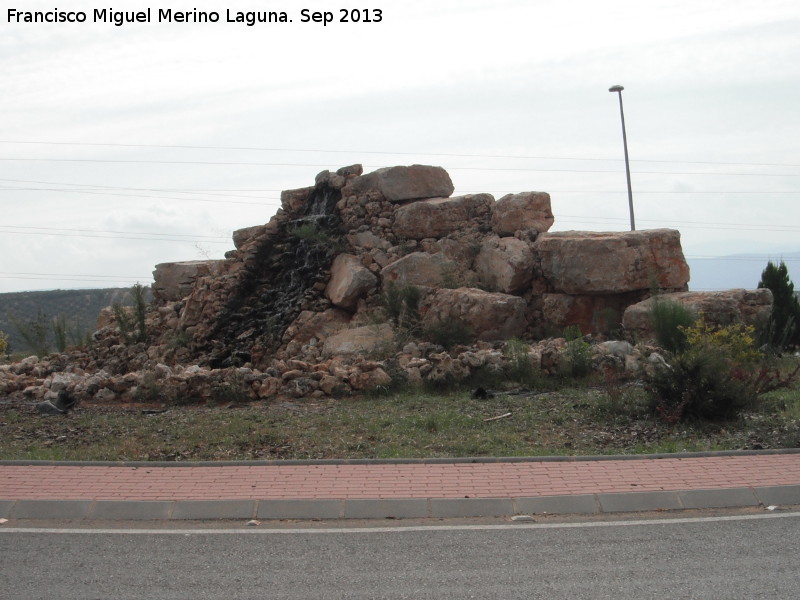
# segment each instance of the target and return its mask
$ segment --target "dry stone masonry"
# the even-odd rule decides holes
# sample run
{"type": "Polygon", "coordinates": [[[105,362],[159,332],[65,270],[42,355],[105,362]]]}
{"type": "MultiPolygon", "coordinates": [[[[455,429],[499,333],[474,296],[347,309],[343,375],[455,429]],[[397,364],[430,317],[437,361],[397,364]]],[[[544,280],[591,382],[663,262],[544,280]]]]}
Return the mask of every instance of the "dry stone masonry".
{"type": "MultiPolygon", "coordinates": [[[[564,347],[563,330],[570,325],[598,338],[623,328],[639,340],[646,339],[648,299],[656,292],[690,305],[723,322],[737,318],[753,323],[769,312],[772,298],[765,290],[696,295],[688,292],[689,273],[677,230],[661,229],[631,232],[548,232],[554,223],[550,195],[539,190],[510,194],[497,200],[487,193],[453,197],[454,185],[444,168],[419,165],[391,167],[364,174],[360,164],[318,174],[313,186],[282,192],[281,207],[269,222],[235,231],[232,248],[223,260],[157,264],[154,274],[154,301],[147,314],[148,343],[126,344],[110,309],[101,314],[93,346],[84,351],[0,367],[0,393],[54,401],[61,392],[100,402],[129,401],[153,396],[209,400],[232,380],[249,398],[298,397],[322,398],[388,385],[397,377],[412,383],[462,377],[479,368],[501,369],[505,339],[526,339],[531,364],[545,372],[556,371],[564,347]],[[425,332],[455,328],[468,338],[449,350],[433,342],[425,332]]],[[[642,350],[624,342],[593,345],[596,358],[630,368],[645,357],[642,350]]]]}

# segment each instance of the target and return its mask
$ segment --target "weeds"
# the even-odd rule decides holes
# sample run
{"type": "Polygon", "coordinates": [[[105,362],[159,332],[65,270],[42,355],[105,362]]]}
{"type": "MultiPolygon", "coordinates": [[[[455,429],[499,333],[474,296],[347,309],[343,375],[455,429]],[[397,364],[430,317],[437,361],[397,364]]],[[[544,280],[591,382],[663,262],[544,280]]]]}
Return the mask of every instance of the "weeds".
{"type": "Polygon", "coordinates": [[[591,345],[583,339],[583,335],[580,327],[575,324],[566,328],[564,332],[564,337],[568,340],[564,357],[566,362],[565,370],[570,376],[579,378],[587,376],[591,371],[592,366],[591,359],[591,345]]]}
{"type": "Polygon", "coordinates": [[[125,307],[118,303],[112,304],[112,309],[121,335],[126,344],[133,344],[147,341],[146,320],[146,311],[147,307],[146,296],[146,287],[137,283],[131,287],[131,295],[133,302],[133,307],[125,307]]]}
{"type": "Polygon", "coordinates": [[[417,328],[420,320],[419,307],[422,297],[422,292],[417,286],[409,284],[398,286],[395,282],[391,281],[387,284],[383,299],[383,303],[390,319],[394,325],[402,329],[413,330],[417,328]]]}
{"type": "Polygon", "coordinates": [[[308,222],[289,229],[288,233],[293,237],[299,240],[304,240],[316,246],[340,253],[346,251],[346,245],[341,238],[330,235],[329,233],[318,227],[316,223],[308,222]]]}
{"type": "Polygon", "coordinates": [[[474,340],[474,333],[468,326],[458,319],[452,316],[441,322],[426,328],[424,335],[428,340],[449,350],[458,345],[467,344],[474,340]]]}
{"type": "Polygon", "coordinates": [[[529,353],[530,349],[530,345],[518,338],[512,338],[506,341],[503,351],[504,356],[507,361],[505,375],[508,379],[524,385],[528,385],[534,382],[538,377],[538,373],[534,366],[529,353]]]}
{"type": "Polygon", "coordinates": [[[696,318],[690,310],[679,303],[656,296],[653,301],[650,315],[653,328],[658,344],[667,351],[675,353],[685,350],[688,346],[685,329],[695,324],[696,318]]]}
{"type": "Polygon", "coordinates": [[[214,405],[222,405],[224,406],[245,404],[251,401],[250,389],[243,377],[239,373],[235,373],[225,381],[212,386],[209,404],[214,405]]]}

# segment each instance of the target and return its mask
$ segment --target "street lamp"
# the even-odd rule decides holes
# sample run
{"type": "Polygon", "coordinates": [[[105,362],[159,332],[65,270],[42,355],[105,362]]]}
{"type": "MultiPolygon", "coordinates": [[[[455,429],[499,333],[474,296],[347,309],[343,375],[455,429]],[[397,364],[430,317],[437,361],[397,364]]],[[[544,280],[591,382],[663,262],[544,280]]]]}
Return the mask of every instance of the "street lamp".
{"type": "Polygon", "coordinates": [[[627,184],[629,206],[631,231],[635,231],[635,224],[630,171],[625,123],[623,107],[622,96],[621,92],[625,89],[620,85],[615,85],[609,88],[609,92],[614,92],[618,93],[619,99],[622,128],[625,161],[627,184]]]}

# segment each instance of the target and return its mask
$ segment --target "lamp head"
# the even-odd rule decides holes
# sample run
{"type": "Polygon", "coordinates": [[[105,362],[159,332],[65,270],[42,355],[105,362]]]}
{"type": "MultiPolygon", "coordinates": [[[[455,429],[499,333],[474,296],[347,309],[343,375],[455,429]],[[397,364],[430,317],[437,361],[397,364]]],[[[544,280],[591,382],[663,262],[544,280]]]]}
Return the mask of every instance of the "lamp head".
{"type": "Polygon", "coordinates": [[[620,92],[624,90],[624,87],[620,85],[615,85],[609,88],[609,92],[620,92]]]}

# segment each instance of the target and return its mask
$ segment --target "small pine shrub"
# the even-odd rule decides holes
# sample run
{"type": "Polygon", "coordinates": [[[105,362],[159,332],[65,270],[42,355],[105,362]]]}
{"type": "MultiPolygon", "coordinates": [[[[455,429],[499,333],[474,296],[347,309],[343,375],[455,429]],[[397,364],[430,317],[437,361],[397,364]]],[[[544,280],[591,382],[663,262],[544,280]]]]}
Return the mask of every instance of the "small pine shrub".
{"type": "Polygon", "coordinates": [[[695,322],[696,318],[688,308],[676,302],[655,296],[651,309],[650,317],[657,343],[664,349],[673,353],[677,353],[687,349],[688,345],[685,332],[682,328],[691,327],[695,322]]]}
{"type": "Polygon", "coordinates": [[[4,332],[0,331],[0,356],[6,356],[8,349],[8,336],[4,332]]]}
{"type": "Polygon", "coordinates": [[[770,261],[762,273],[758,288],[769,288],[773,296],[773,309],[762,337],[762,342],[779,349],[800,346],[800,304],[794,292],[794,285],[789,278],[787,265],[782,260],[778,266],[770,261]]]}

